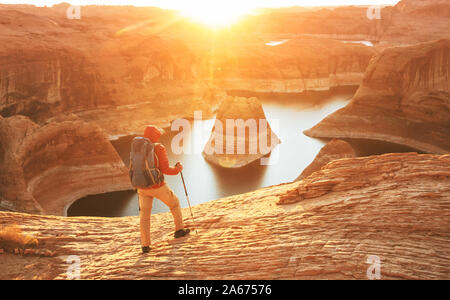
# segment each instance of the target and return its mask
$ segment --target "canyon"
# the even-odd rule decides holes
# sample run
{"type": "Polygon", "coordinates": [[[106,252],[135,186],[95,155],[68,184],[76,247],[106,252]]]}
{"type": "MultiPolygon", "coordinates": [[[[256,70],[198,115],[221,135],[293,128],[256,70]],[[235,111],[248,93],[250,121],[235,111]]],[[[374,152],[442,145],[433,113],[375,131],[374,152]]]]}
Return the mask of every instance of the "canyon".
{"type": "Polygon", "coordinates": [[[255,92],[298,92],[310,90],[327,90],[335,86],[359,85],[365,69],[376,50],[366,46],[313,37],[300,37],[275,47],[267,46],[263,38],[235,29],[234,34],[214,33],[198,28],[169,11],[152,8],[128,8],[90,6],[82,8],[82,17],[78,20],[67,19],[66,14],[67,5],[62,4],[51,7],[0,5],[0,66],[0,115],[7,117],[17,114],[26,115],[36,122],[42,123],[56,115],[75,114],[86,121],[95,121],[111,136],[124,135],[134,133],[150,119],[163,127],[176,117],[192,118],[194,110],[202,110],[204,115],[213,113],[224,94],[224,90],[247,90],[255,92]]]}
{"type": "MultiPolygon", "coordinates": [[[[307,31],[312,26],[302,26],[307,32],[286,36],[278,31],[275,37],[259,27],[236,25],[233,32],[212,32],[183,20],[173,12],[153,8],[83,7],[81,20],[69,20],[65,15],[67,4],[50,7],[0,5],[0,41],[0,113],[4,125],[20,122],[15,116],[25,116],[20,126],[50,130],[51,124],[62,129],[81,124],[106,141],[99,149],[109,148],[107,141],[123,136],[142,134],[142,128],[150,123],[166,128],[177,118],[192,119],[195,111],[202,111],[203,118],[212,118],[228,100],[227,92],[266,93],[295,93],[361,85],[350,104],[304,133],[313,137],[360,138],[392,142],[430,153],[447,153],[449,148],[448,99],[448,39],[411,46],[392,47],[392,43],[378,41],[373,47],[331,39],[331,35],[342,34],[324,26],[329,32],[307,31]],[[285,37],[283,43],[267,45],[268,41],[285,37]]],[[[36,189],[33,182],[41,182],[40,175],[50,177],[51,171],[38,167],[32,182],[22,164],[15,156],[18,147],[9,144],[16,133],[6,128],[2,131],[13,136],[2,140],[2,159],[7,167],[0,175],[3,179],[2,208],[19,211],[63,214],[76,196],[83,197],[95,192],[109,192],[130,187],[126,182],[117,183],[116,178],[125,179],[123,165],[110,148],[100,161],[115,167],[106,172],[104,188],[82,186],[86,180],[75,183],[64,183],[68,190],[57,208],[43,208],[36,199],[43,188],[52,190],[47,183],[36,189]],[[16,181],[8,174],[18,174],[16,181]]],[[[336,21],[344,16],[367,25],[374,21],[361,18],[362,8],[343,8],[312,10],[300,10],[294,14],[308,19],[336,21]]],[[[234,158],[219,162],[215,156],[203,154],[207,160],[224,167],[240,167],[262,157],[265,153],[236,162],[234,158]]],[[[415,7],[412,1],[403,1],[394,7],[382,9],[410,16],[415,7]]],[[[271,24],[264,19],[274,14],[268,12],[246,21],[254,24],[271,24]]],[[[90,178],[89,171],[79,168],[79,178],[90,178]]],[[[242,118],[245,109],[236,109],[232,118],[242,118]]],[[[43,145],[54,139],[42,134],[33,138],[43,137],[43,145]]],[[[428,3],[423,2],[419,9],[426,15],[428,3]]],[[[57,167],[54,161],[47,161],[49,165],[57,167]]],[[[241,98],[243,104],[252,98],[241,98]]],[[[50,154],[42,159],[55,159],[50,154]]],[[[280,8],[279,15],[288,14],[280,8]]]]}
{"type": "MultiPolygon", "coordinates": [[[[367,279],[368,257],[381,258],[381,279],[450,279],[449,240],[450,190],[450,4],[444,0],[402,0],[396,6],[381,7],[379,19],[367,18],[367,6],[264,9],[225,30],[214,31],[186,19],[174,11],[148,7],[117,7],[87,6],[81,8],[81,19],[69,20],[66,15],[67,3],[42,8],[29,5],[0,5],[0,228],[15,225],[38,240],[37,250],[0,248],[0,279],[67,279],[68,257],[75,255],[82,261],[81,279],[367,279]],[[141,256],[139,244],[139,218],[134,216],[114,218],[64,217],[73,202],[85,196],[132,189],[125,164],[110,141],[139,134],[149,123],[166,128],[177,118],[194,119],[194,112],[201,111],[203,118],[225,123],[225,119],[267,119],[258,97],[268,94],[281,95],[328,93],[347,87],[359,88],[349,103],[302,133],[327,143],[296,181],[273,185],[247,193],[217,199],[193,206],[198,233],[179,240],[172,240],[172,221],[170,213],[151,215],[153,248],[149,255],[141,256]],[[355,140],[389,143],[423,153],[366,154],[355,146],[355,140]]],[[[228,171],[268,158],[282,140],[269,127],[262,134],[270,140],[275,136],[268,151],[254,155],[221,155],[206,153],[220,139],[225,152],[226,138],[213,130],[202,154],[205,161],[228,171]]],[[[189,210],[183,209],[186,224],[192,228],[189,210]]],[[[302,148],[290,150],[302,154],[302,148]]],[[[250,141],[244,140],[246,151],[250,141]]],[[[221,173],[211,169],[214,176],[221,173]]]]}
{"type": "Polygon", "coordinates": [[[19,115],[0,119],[0,160],[2,168],[0,175],[0,205],[3,209],[53,215],[66,215],[68,207],[76,200],[87,195],[113,191],[131,189],[128,177],[128,171],[106,135],[97,125],[80,120],[74,121],[55,121],[41,126],[33,122],[27,117],[19,115]]]}
{"type": "MultiPolygon", "coordinates": [[[[0,255],[0,279],[66,279],[71,275],[69,258],[76,255],[80,262],[80,279],[347,279],[368,279],[368,257],[377,256],[380,260],[380,279],[448,279],[450,272],[449,249],[450,185],[450,156],[408,153],[334,160],[302,181],[274,186],[248,193],[207,202],[193,207],[198,233],[178,240],[172,238],[172,216],[168,213],[152,215],[152,251],[146,255],[141,255],[139,244],[139,217],[107,218],[42,216],[0,211],[0,225],[20,224],[24,233],[38,239],[40,251],[50,251],[51,257],[32,254],[14,254],[7,251],[0,255]]],[[[187,208],[182,210],[188,226],[192,226],[187,208]]]]}
{"type": "Polygon", "coordinates": [[[387,48],[378,56],[372,60],[367,70],[362,84],[349,104],[345,107],[328,116],[313,128],[305,131],[306,135],[313,137],[356,138],[377,140],[390,142],[407,146],[429,153],[449,153],[450,147],[450,39],[436,41],[409,46],[387,48]]]}

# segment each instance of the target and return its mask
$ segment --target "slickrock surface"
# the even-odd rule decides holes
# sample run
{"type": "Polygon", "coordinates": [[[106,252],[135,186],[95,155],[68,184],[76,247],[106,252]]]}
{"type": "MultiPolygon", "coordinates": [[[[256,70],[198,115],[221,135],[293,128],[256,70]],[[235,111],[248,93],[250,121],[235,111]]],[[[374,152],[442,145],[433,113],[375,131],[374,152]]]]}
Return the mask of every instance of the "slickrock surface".
{"type": "Polygon", "coordinates": [[[352,100],[347,106],[328,116],[318,124],[305,132],[308,136],[315,137],[353,138],[381,140],[411,147],[428,153],[450,153],[450,40],[446,39],[412,46],[388,48],[373,60],[367,69],[363,83],[352,100]]]}
{"type": "Polygon", "coordinates": [[[280,143],[279,139],[271,129],[269,122],[266,118],[261,102],[257,98],[233,97],[231,96],[221,103],[216,116],[216,120],[209,139],[202,153],[203,157],[210,162],[226,168],[238,168],[246,165],[268,154],[280,143]]]}
{"type": "MultiPolygon", "coordinates": [[[[175,241],[172,236],[173,224],[170,213],[152,215],[152,251],[147,255],[140,255],[138,217],[109,218],[41,216],[6,212],[0,212],[0,225],[19,224],[25,234],[35,235],[39,240],[39,248],[57,252],[54,257],[40,257],[33,255],[0,254],[0,279],[19,278],[66,278],[69,265],[66,260],[69,255],[79,255],[82,279],[345,279],[367,279],[368,256],[377,255],[381,261],[381,279],[450,279],[450,156],[408,153],[335,160],[303,181],[271,187],[194,206],[193,210],[198,227],[198,235],[194,234],[175,241]]],[[[188,209],[183,209],[185,218],[189,217],[188,209]]]]}
{"type": "Polygon", "coordinates": [[[38,125],[25,116],[15,116],[0,119],[0,162],[1,168],[0,175],[1,207],[9,210],[58,215],[65,215],[67,209],[72,202],[87,195],[127,189],[131,188],[128,177],[128,172],[119,156],[103,132],[97,125],[78,120],[58,122],[56,121],[42,126],[38,125]]]}
{"type": "Polygon", "coordinates": [[[319,170],[331,161],[337,159],[345,158],[349,158],[357,156],[356,152],[353,148],[348,142],[341,140],[333,139],[324,146],[319,152],[316,156],[311,164],[307,166],[295,181],[303,179],[307,177],[313,173],[319,170]]]}

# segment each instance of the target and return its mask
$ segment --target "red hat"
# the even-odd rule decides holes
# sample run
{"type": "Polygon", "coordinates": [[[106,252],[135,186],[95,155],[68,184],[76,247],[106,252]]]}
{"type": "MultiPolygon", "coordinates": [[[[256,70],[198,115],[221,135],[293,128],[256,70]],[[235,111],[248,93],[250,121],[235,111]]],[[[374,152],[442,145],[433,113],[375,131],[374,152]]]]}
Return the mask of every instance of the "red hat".
{"type": "Polygon", "coordinates": [[[157,126],[156,126],[151,125],[147,126],[144,133],[144,137],[150,139],[150,141],[154,143],[159,141],[159,137],[160,138],[162,134],[162,130],[157,127],[157,126]]]}

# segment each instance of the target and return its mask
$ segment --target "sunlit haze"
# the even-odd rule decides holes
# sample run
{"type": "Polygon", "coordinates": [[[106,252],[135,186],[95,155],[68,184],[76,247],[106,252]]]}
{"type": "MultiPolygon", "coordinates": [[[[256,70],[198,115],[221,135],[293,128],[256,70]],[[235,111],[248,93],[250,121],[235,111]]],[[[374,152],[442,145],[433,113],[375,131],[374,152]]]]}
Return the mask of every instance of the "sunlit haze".
{"type": "MultiPolygon", "coordinates": [[[[351,5],[395,5],[399,0],[296,0],[247,0],[243,1],[237,0],[219,1],[197,0],[134,0],[130,1],[120,0],[72,0],[66,1],[74,5],[123,5],[146,6],[154,6],[169,9],[178,10],[183,15],[199,22],[214,26],[220,26],[230,24],[239,19],[240,17],[253,11],[258,8],[277,7],[304,6],[328,6],[351,5]]],[[[42,1],[24,0],[7,0],[0,2],[4,4],[21,4],[25,3],[40,6],[50,6],[64,1],[46,0],[42,1]]]]}

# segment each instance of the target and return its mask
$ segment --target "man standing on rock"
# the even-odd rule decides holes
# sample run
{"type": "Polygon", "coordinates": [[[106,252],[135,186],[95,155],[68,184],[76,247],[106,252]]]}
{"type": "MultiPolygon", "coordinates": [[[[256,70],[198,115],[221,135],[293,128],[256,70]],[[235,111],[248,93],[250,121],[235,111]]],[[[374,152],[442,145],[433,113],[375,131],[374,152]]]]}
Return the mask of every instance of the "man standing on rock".
{"type": "MultiPolygon", "coordinates": [[[[140,215],[140,225],[142,252],[147,254],[150,250],[150,221],[153,199],[155,197],[159,199],[169,207],[174,219],[175,225],[175,230],[174,237],[177,238],[187,235],[190,231],[190,229],[184,227],[180,205],[178,198],[165,181],[163,180],[159,183],[147,188],[138,188],[140,215]]],[[[144,133],[144,137],[150,140],[154,145],[154,161],[157,162],[156,166],[163,174],[172,175],[176,175],[183,170],[182,164],[178,162],[174,167],[170,166],[165,147],[158,142],[162,134],[162,130],[155,126],[147,126],[144,133]]]]}

